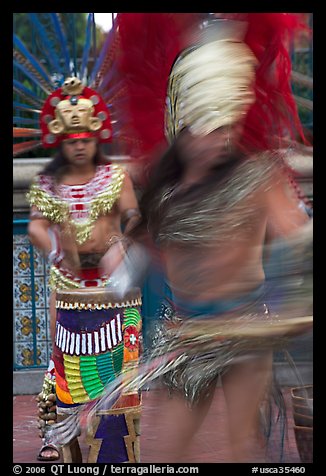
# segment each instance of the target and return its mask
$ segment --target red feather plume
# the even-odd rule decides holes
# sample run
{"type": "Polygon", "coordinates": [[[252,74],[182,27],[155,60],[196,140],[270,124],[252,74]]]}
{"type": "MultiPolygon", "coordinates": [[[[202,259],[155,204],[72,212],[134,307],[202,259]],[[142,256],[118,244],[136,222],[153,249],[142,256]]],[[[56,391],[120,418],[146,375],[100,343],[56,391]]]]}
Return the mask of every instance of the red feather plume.
{"type": "Polygon", "coordinates": [[[304,143],[308,146],[299,117],[296,103],[291,89],[291,78],[292,64],[290,54],[291,42],[297,33],[306,27],[301,23],[299,15],[286,13],[247,13],[245,20],[249,23],[245,41],[252,50],[259,62],[256,73],[256,82],[255,87],[256,101],[249,111],[246,119],[243,138],[244,144],[254,149],[265,149],[282,147],[282,139],[296,140],[300,137],[304,143]]]}
{"type": "Polygon", "coordinates": [[[125,93],[128,97],[128,105],[125,113],[127,122],[129,126],[129,134],[133,136],[132,149],[129,153],[138,159],[149,159],[155,150],[167,144],[164,134],[164,115],[168,78],[173,62],[185,45],[185,36],[192,24],[198,21],[198,14],[190,13],[182,14],[160,13],[123,13],[116,16],[115,28],[120,40],[120,49],[118,63],[118,67],[120,74],[120,80],[123,84],[125,93]]]}
{"type": "MultiPolygon", "coordinates": [[[[132,138],[129,154],[137,159],[151,159],[154,153],[167,145],[164,133],[164,116],[168,77],[175,59],[183,49],[193,42],[192,33],[203,19],[203,13],[122,13],[117,16],[115,24],[115,33],[119,38],[119,50],[117,58],[118,79],[121,90],[125,93],[124,129],[132,138]]],[[[242,142],[242,146],[248,151],[258,151],[282,146],[282,138],[294,139],[300,137],[307,144],[299,118],[296,105],[291,88],[291,60],[289,52],[289,42],[292,36],[305,27],[300,21],[300,15],[284,13],[247,13],[233,14],[215,14],[220,17],[247,21],[247,32],[244,40],[256,56],[259,62],[256,73],[256,101],[249,111],[245,121],[242,142]]]]}

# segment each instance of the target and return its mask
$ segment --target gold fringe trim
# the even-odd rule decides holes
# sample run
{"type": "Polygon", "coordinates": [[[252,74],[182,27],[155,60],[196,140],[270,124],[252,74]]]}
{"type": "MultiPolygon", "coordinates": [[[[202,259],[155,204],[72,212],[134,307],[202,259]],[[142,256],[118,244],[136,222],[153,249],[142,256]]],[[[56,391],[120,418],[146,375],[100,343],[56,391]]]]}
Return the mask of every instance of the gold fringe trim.
{"type": "MultiPolygon", "coordinates": [[[[53,291],[61,289],[73,289],[82,288],[81,283],[65,276],[64,275],[59,269],[54,266],[51,266],[50,271],[49,282],[49,286],[52,291],[53,291]]],[[[109,281],[109,277],[108,279],[103,280],[102,286],[104,287],[108,285],[109,281]]]]}
{"type": "Polygon", "coordinates": [[[42,212],[43,216],[48,219],[54,223],[61,223],[69,219],[69,207],[67,203],[54,197],[53,197],[46,192],[39,186],[38,182],[34,182],[31,186],[29,192],[25,195],[30,205],[35,207],[42,212]]]}
{"type": "MultiPolygon", "coordinates": [[[[86,242],[89,238],[95,222],[99,216],[107,214],[111,211],[114,204],[120,195],[124,179],[125,173],[122,167],[118,165],[112,165],[112,179],[105,191],[99,194],[91,201],[89,217],[84,223],[79,223],[74,220],[70,219],[76,230],[76,242],[80,245],[86,242]]],[[[35,206],[43,213],[44,217],[55,223],[61,223],[69,219],[69,207],[67,203],[57,198],[51,196],[47,192],[40,188],[39,184],[35,181],[32,185],[26,197],[30,204],[35,206]]]]}
{"type": "Polygon", "coordinates": [[[142,304],[142,300],[140,298],[129,301],[118,303],[110,303],[112,302],[96,304],[92,303],[84,303],[78,302],[70,303],[60,300],[56,300],[56,308],[68,310],[94,310],[122,308],[138,307],[142,304]]]}
{"type": "Polygon", "coordinates": [[[80,288],[81,286],[79,282],[69,278],[65,277],[55,266],[51,266],[50,270],[49,281],[49,286],[52,291],[53,291],[66,288],[71,289],[80,288]]]}

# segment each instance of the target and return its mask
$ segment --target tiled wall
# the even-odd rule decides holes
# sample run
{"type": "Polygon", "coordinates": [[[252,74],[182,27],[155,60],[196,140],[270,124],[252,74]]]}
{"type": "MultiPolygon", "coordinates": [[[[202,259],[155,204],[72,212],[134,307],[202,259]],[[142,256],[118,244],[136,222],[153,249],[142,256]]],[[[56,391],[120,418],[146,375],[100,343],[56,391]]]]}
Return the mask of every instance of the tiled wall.
{"type": "Polygon", "coordinates": [[[49,329],[49,314],[48,309],[50,292],[47,281],[48,271],[48,266],[43,256],[35,249],[30,245],[27,234],[13,234],[13,314],[14,355],[13,357],[14,369],[46,367],[48,362],[51,351],[51,345],[49,329]]]}

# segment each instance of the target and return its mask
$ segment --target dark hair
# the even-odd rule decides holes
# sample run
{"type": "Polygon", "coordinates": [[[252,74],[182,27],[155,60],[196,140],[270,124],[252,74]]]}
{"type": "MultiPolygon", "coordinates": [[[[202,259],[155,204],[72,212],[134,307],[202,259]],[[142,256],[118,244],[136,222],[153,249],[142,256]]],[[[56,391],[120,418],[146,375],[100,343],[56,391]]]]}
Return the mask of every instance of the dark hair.
{"type": "MultiPolygon", "coordinates": [[[[68,165],[68,162],[64,154],[62,149],[62,145],[60,144],[57,154],[54,157],[44,168],[40,173],[42,175],[49,175],[53,176],[57,178],[64,172],[68,165]]],[[[101,146],[97,143],[97,149],[93,160],[95,165],[105,164],[109,162],[107,158],[101,150],[101,146]]]]}

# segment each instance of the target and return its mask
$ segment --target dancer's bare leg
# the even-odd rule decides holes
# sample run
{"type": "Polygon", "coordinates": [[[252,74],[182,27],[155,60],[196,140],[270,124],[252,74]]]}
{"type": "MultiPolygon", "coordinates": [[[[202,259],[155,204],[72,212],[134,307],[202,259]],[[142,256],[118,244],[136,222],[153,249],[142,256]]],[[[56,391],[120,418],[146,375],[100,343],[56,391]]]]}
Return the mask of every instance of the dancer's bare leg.
{"type": "Polygon", "coordinates": [[[169,397],[167,390],[162,403],[162,391],[158,392],[159,417],[154,424],[159,443],[158,448],[158,453],[153,462],[158,462],[163,463],[167,462],[171,463],[182,462],[182,459],[191,441],[203,422],[211,405],[214,396],[216,384],[216,379],[205,393],[203,392],[199,401],[191,407],[182,395],[175,393],[169,397]]]}
{"type": "Polygon", "coordinates": [[[263,462],[265,453],[265,442],[263,436],[260,432],[260,406],[264,400],[270,388],[272,375],[272,353],[263,353],[256,356],[250,359],[246,358],[241,362],[234,364],[230,370],[223,376],[222,381],[225,398],[228,412],[229,432],[230,436],[231,450],[233,457],[233,462],[263,462]]]}

